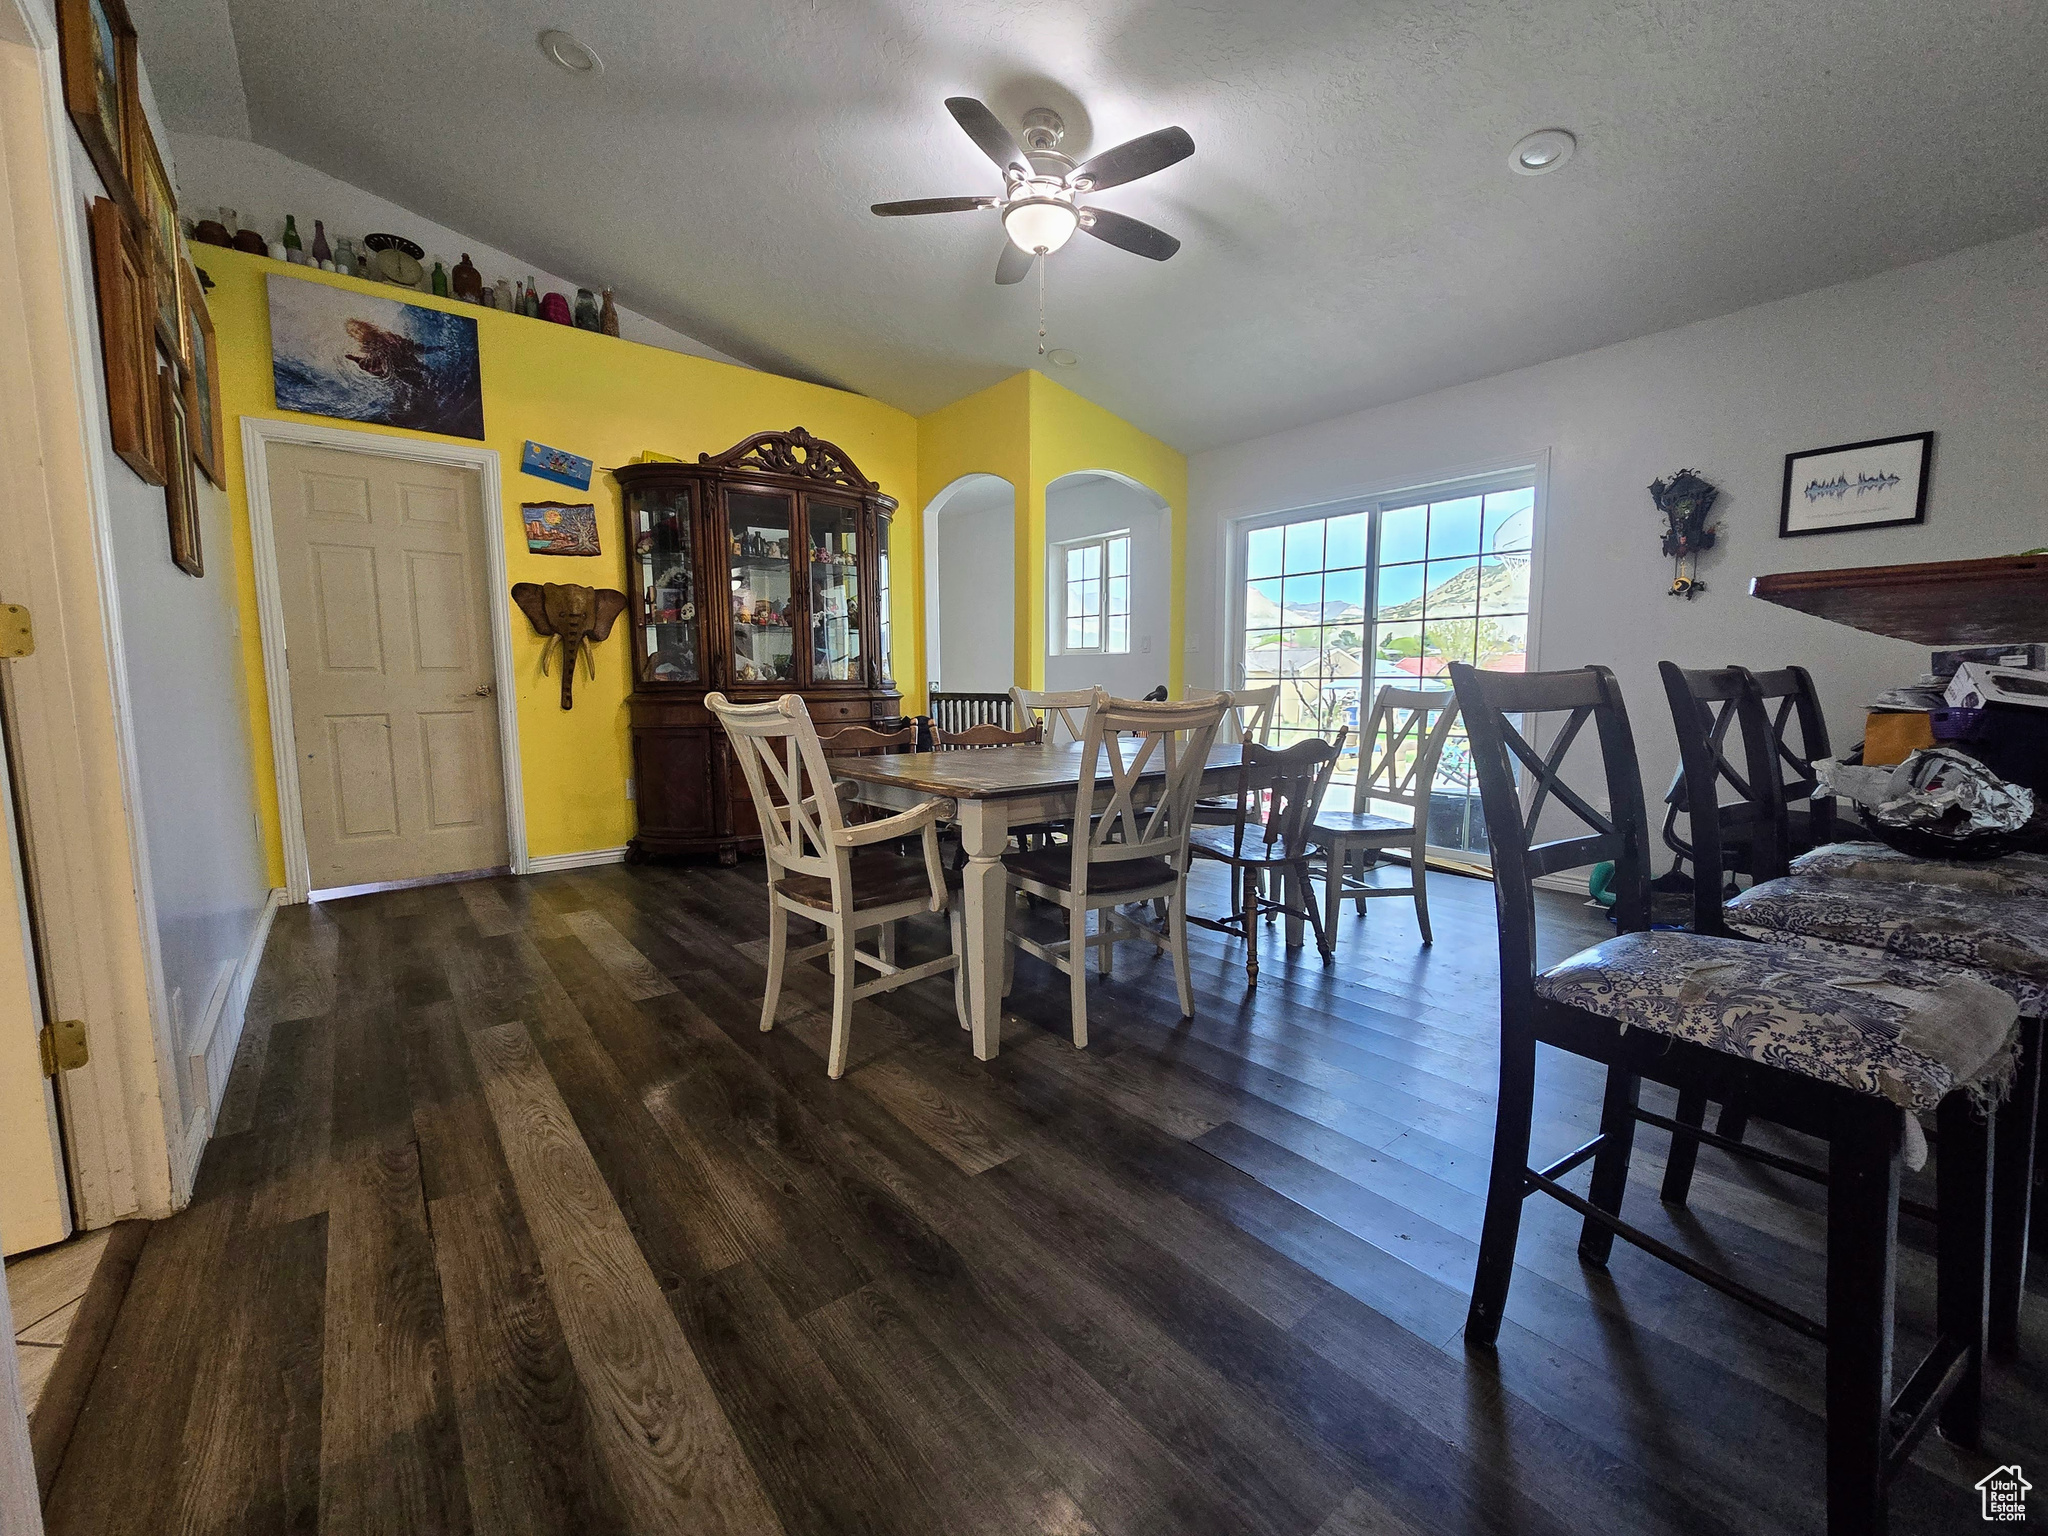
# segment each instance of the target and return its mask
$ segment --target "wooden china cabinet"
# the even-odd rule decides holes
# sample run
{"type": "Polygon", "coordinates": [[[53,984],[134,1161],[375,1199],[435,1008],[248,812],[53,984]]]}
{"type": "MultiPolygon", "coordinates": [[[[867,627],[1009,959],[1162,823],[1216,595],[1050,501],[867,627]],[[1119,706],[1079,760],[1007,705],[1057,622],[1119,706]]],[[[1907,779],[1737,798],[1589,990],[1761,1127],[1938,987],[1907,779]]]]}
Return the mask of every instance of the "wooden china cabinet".
{"type": "Polygon", "coordinates": [[[636,677],[630,715],[639,825],[628,857],[652,859],[714,854],[728,865],[761,845],[750,794],[725,737],[703,701],[714,690],[746,703],[798,692],[821,727],[897,717],[902,698],[889,673],[889,523],[897,503],[857,469],[841,449],[796,428],[756,435],[717,455],[701,455],[696,463],[631,464],[611,471],[622,488],[629,561],[636,677]]]}

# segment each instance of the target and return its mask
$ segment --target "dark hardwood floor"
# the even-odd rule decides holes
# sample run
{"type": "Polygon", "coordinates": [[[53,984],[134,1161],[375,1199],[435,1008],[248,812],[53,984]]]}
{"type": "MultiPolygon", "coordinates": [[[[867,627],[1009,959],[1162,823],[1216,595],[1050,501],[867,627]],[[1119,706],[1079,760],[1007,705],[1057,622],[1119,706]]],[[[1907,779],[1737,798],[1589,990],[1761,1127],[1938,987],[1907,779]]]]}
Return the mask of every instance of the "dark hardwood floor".
{"type": "MultiPolygon", "coordinates": [[[[1199,1017],[1179,1020],[1169,962],[1127,945],[1091,1000],[1091,1049],[1067,1043],[1065,980],[1022,957],[997,1061],[974,1062],[942,978],[858,1006],[847,1077],[824,1077],[829,979],[818,964],[794,968],[776,1032],[757,1032],[766,903],[758,863],[727,871],[611,868],[373,895],[280,915],[193,1206],[153,1228],[48,1504],[51,1533],[393,1532],[1190,1533],[1797,1533],[1821,1531],[1821,1351],[1621,1244],[1607,1273],[1581,1266],[1570,1212],[1533,1199],[1498,1354],[1465,1350],[1460,1335],[1486,1180],[1496,1054],[1492,888],[1448,876],[1431,882],[1437,945],[1422,950],[1405,901],[1343,916],[1335,965],[1274,945],[1252,994],[1233,940],[1194,935],[1199,1017]]],[[[1630,1216],[1667,1240],[1755,1273],[1775,1296],[1820,1311],[1824,1212],[1810,1187],[1705,1151],[1690,1211],[1672,1214],[1655,1198],[1666,1138],[1645,1128],[1630,1189],[1630,1216]]],[[[1975,1479],[2003,1461],[2048,1468],[2048,1313],[2036,1300],[2022,1364],[1991,1368],[1984,1455],[1929,1440],[1895,1490],[1896,1531],[1976,1529],[1975,1479]]],[[[1587,1065],[1552,1056],[1543,1063],[1537,1155],[1566,1151],[1595,1127],[1599,1081],[1587,1065]]],[[[1910,1367],[1934,1318],[1929,1234],[1904,1221],[1899,1358],[1910,1367]]],[[[1545,928],[1558,955],[1608,931],[1579,901],[1544,894],[1545,928]]],[[[936,918],[905,936],[906,953],[936,952],[936,918]]]]}

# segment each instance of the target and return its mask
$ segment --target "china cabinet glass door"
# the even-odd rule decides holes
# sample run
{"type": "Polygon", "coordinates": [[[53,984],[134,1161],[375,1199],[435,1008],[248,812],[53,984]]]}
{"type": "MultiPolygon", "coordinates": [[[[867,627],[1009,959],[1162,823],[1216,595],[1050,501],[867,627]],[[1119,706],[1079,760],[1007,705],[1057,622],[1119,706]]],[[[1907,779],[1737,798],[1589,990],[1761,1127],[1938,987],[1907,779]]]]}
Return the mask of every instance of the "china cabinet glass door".
{"type": "Polygon", "coordinates": [[[785,493],[732,490],[726,496],[733,645],[733,680],[737,683],[795,681],[794,626],[797,617],[791,579],[794,559],[792,497],[785,493]]]}
{"type": "Polygon", "coordinates": [[[893,681],[892,650],[890,547],[891,519],[886,513],[877,517],[878,588],[876,594],[879,622],[879,676],[885,686],[893,681]]]}
{"type": "Polygon", "coordinates": [[[652,681],[690,683],[701,681],[701,644],[695,580],[691,488],[684,486],[666,490],[632,493],[629,499],[629,524],[634,531],[639,590],[642,596],[639,645],[641,676],[652,681]]]}
{"type": "Polygon", "coordinates": [[[864,681],[862,661],[860,566],[860,506],[811,499],[806,510],[809,541],[811,654],[810,675],[813,683],[864,681]]]}

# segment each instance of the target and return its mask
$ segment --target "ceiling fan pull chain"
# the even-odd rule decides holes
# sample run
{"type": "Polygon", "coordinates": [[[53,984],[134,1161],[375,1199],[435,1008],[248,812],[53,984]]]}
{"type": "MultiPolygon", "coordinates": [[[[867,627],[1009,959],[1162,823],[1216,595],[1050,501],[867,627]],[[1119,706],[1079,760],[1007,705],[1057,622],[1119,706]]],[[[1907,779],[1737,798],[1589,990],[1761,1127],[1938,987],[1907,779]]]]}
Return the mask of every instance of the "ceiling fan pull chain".
{"type": "Polygon", "coordinates": [[[1042,358],[1047,352],[1046,342],[1047,332],[1045,320],[1045,305],[1046,271],[1049,262],[1041,256],[1038,263],[1039,271],[1039,308],[1038,353],[1042,358]]]}

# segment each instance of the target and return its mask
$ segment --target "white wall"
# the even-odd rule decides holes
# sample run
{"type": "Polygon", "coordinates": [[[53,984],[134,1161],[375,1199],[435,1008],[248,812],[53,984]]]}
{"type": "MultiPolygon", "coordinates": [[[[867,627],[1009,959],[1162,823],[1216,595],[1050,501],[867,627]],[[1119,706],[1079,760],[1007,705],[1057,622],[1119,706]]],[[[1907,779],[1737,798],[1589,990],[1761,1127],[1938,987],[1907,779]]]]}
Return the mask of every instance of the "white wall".
{"type": "Polygon", "coordinates": [[[1533,665],[1552,670],[1600,662],[1616,669],[1630,704],[1652,813],[1678,757],[1655,663],[1810,667],[1825,702],[1837,750],[1861,739],[1864,704],[1884,686],[1914,679],[1928,664],[1925,650],[1795,613],[1748,596],[1751,578],[1769,572],[1997,556],[2048,543],[2048,231],[2039,231],[1913,266],[1191,458],[1187,639],[1190,682],[1226,684],[1228,636],[1221,565],[1226,520],[1550,453],[1533,665]],[[1776,536],[1785,453],[1924,430],[1937,433],[1925,525],[1783,540],[1776,536]],[[1707,592],[1690,603],[1667,596],[1671,562],[1658,552],[1660,522],[1645,487],[1684,466],[1719,486],[1720,546],[1702,559],[1707,592]]]}
{"type": "MultiPolygon", "coordinates": [[[[199,475],[204,578],[195,579],[171,564],[165,496],[109,451],[104,454],[115,577],[114,605],[121,634],[140,802],[128,808],[144,832],[164,1009],[180,1094],[175,1129],[208,1132],[242,1024],[242,1007],[252,975],[239,969],[258,937],[270,896],[258,827],[234,588],[236,571],[227,497],[199,475]],[[196,1069],[189,1057],[201,1045],[207,1047],[196,1069]]],[[[74,135],[69,152],[79,198],[74,213],[83,250],[91,251],[85,208],[105,190],[97,172],[74,135]]],[[[94,325],[93,405],[106,411],[100,338],[94,325]]]]}
{"type": "Polygon", "coordinates": [[[1056,691],[1099,684],[1116,697],[1139,698],[1167,681],[1171,556],[1165,509],[1157,496],[1110,477],[1077,476],[1054,482],[1047,490],[1048,595],[1055,606],[1047,621],[1046,688],[1056,691]],[[1069,541],[1125,529],[1131,533],[1132,620],[1130,653],[1122,655],[1092,653],[1058,654],[1059,626],[1054,622],[1062,577],[1059,546],[1069,541]]]}
{"type": "Polygon", "coordinates": [[[935,553],[927,580],[934,584],[937,600],[936,643],[930,647],[933,675],[945,690],[960,692],[1005,692],[1014,682],[1014,492],[1006,480],[980,475],[934,504],[935,553]]]}
{"type": "MultiPolygon", "coordinates": [[[[489,285],[502,275],[516,284],[533,275],[540,292],[559,291],[573,302],[578,286],[600,291],[606,279],[603,273],[568,278],[544,272],[529,262],[419,216],[391,202],[250,141],[195,134],[174,134],[161,146],[176,163],[181,211],[190,220],[212,217],[221,205],[235,209],[241,226],[256,229],[272,240],[280,238],[286,214],[293,214],[303,241],[311,247],[315,219],[324,220],[329,242],[385,231],[409,237],[426,250],[427,271],[438,258],[450,272],[466,252],[489,285]]],[[[751,367],[664,325],[620,307],[622,338],[715,360],[751,367]]]]}

